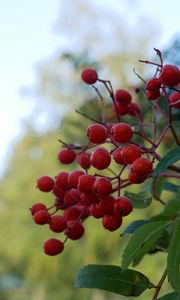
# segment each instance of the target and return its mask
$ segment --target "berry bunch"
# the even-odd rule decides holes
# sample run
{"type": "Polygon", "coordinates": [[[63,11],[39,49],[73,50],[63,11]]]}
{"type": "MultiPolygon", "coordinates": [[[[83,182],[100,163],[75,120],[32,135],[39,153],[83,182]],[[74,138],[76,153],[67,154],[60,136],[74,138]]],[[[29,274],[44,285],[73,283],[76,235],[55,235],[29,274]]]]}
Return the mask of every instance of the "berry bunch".
{"type": "Polygon", "coordinates": [[[54,201],[52,206],[49,208],[42,203],[37,203],[32,206],[31,211],[34,221],[37,225],[42,225],[46,224],[52,232],[63,233],[65,237],[63,242],[55,238],[51,238],[44,243],[44,252],[52,256],[61,253],[64,249],[64,245],[68,239],[73,240],[79,240],[84,234],[84,223],[86,219],[90,217],[102,220],[102,226],[109,231],[115,231],[121,226],[123,218],[131,213],[133,209],[133,205],[130,199],[124,196],[122,192],[124,188],[132,184],[140,184],[152,176],[153,164],[160,159],[157,149],[161,143],[168,129],[171,129],[175,142],[179,143],[178,139],[172,124],[172,108],[180,109],[180,93],[178,87],[180,83],[180,71],[176,66],[168,65],[163,66],[163,62],[161,54],[159,50],[155,49],[157,54],[160,59],[160,64],[146,61],[145,62],[156,66],[156,71],[155,76],[146,82],[146,96],[148,100],[152,101],[152,106],[162,113],[158,101],[161,96],[165,98],[168,104],[169,112],[167,118],[167,125],[157,138],[155,118],[151,125],[153,134],[151,138],[145,134],[145,124],[139,105],[132,101],[132,95],[128,90],[120,88],[114,92],[109,81],[100,79],[96,70],[89,68],[82,71],[81,76],[82,80],[88,85],[92,85],[99,97],[100,101],[104,102],[104,98],[94,85],[97,82],[102,83],[108,92],[112,103],[112,111],[116,113],[116,118],[115,122],[109,122],[105,113],[104,105],[102,105],[102,122],[95,122],[86,129],[87,143],[83,145],[68,144],[62,141],[62,148],[58,154],[58,159],[61,164],[70,164],[76,162],[78,168],[70,172],[61,171],[53,179],[49,176],[43,176],[37,179],[37,187],[40,191],[52,193],[54,201]],[[127,114],[134,117],[130,124],[123,121],[119,118],[127,114]],[[119,172],[115,172],[112,167],[115,163],[119,172]],[[141,143],[136,143],[136,137],[142,139],[141,143]],[[135,131],[135,124],[138,124],[140,129],[135,131]],[[169,89],[174,91],[169,94],[169,89]]]}

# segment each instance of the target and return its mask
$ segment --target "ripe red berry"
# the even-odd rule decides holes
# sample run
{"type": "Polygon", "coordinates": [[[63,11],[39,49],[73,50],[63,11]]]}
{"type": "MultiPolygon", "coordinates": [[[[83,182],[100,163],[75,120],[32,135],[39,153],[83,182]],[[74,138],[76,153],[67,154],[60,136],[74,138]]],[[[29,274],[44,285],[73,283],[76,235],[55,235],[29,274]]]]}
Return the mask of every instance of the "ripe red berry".
{"type": "Polygon", "coordinates": [[[123,148],[124,147],[118,147],[118,149],[117,147],[113,153],[113,157],[116,163],[124,165],[125,164],[122,156],[121,151],[123,148]]]}
{"type": "Polygon", "coordinates": [[[180,81],[180,71],[177,67],[173,65],[168,64],[163,67],[159,77],[162,82],[165,86],[173,86],[177,85],[180,81]]]}
{"type": "Polygon", "coordinates": [[[65,231],[66,236],[72,240],[77,240],[81,238],[83,236],[84,232],[84,228],[82,224],[78,222],[77,224],[76,221],[72,221],[68,222],[68,227],[65,231]]]}
{"type": "Polygon", "coordinates": [[[88,68],[84,69],[81,73],[81,79],[87,84],[91,84],[89,85],[96,83],[96,82],[98,79],[98,75],[96,71],[97,70],[95,70],[91,68],[88,68]]]}
{"type": "Polygon", "coordinates": [[[128,112],[128,105],[123,103],[118,103],[120,102],[115,101],[115,104],[113,104],[113,108],[112,106],[114,112],[117,113],[118,113],[119,116],[122,116],[127,114],[128,112]]]}
{"type": "Polygon", "coordinates": [[[146,175],[141,175],[134,173],[131,169],[128,176],[128,177],[131,183],[135,184],[139,184],[143,182],[144,182],[147,177],[146,175]]]}
{"type": "Polygon", "coordinates": [[[127,105],[128,107],[128,113],[127,111],[128,115],[133,116],[139,115],[141,112],[141,110],[139,106],[135,102],[131,102],[127,105]]]}
{"type": "Polygon", "coordinates": [[[82,168],[86,170],[90,168],[91,166],[90,157],[90,153],[89,153],[85,151],[81,152],[80,154],[78,154],[77,158],[77,162],[82,168]]]}
{"type": "Polygon", "coordinates": [[[113,126],[111,130],[111,135],[114,141],[118,142],[119,143],[126,143],[130,141],[133,135],[133,131],[131,127],[126,123],[121,122],[123,123],[118,123],[113,126]]]}
{"type": "Polygon", "coordinates": [[[105,228],[110,231],[114,231],[116,230],[121,226],[122,222],[122,216],[119,214],[107,214],[109,215],[104,215],[103,220],[102,218],[102,223],[104,227],[105,228]]]}
{"type": "Polygon", "coordinates": [[[44,248],[44,252],[48,255],[52,256],[56,255],[60,253],[64,250],[64,244],[59,240],[55,238],[51,238],[46,241],[45,242],[43,248],[44,248]]]}
{"type": "Polygon", "coordinates": [[[69,184],[68,183],[68,172],[65,172],[63,171],[57,174],[55,184],[61,189],[65,191],[69,190],[70,188],[69,184]]]}
{"type": "Polygon", "coordinates": [[[107,168],[110,165],[111,161],[111,156],[107,149],[102,147],[98,147],[100,148],[96,148],[92,153],[90,158],[92,166],[99,170],[103,170],[107,168]]]}
{"type": "Polygon", "coordinates": [[[78,182],[78,190],[84,193],[91,194],[93,193],[93,185],[96,179],[95,176],[90,175],[86,174],[81,176],[80,175],[78,182]]]}
{"type": "Polygon", "coordinates": [[[81,197],[82,203],[86,205],[90,205],[94,203],[96,203],[97,199],[95,195],[91,194],[93,195],[89,194],[81,193],[81,197]]]}
{"type": "Polygon", "coordinates": [[[77,188],[78,182],[79,177],[85,174],[85,172],[81,170],[73,170],[75,171],[71,171],[68,176],[68,183],[71,188],[77,188]]]}
{"type": "Polygon", "coordinates": [[[51,218],[51,223],[50,221],[49,227],[52,231],[56,232],[60,233],[58,232],[62,232],[66,229],[66,225],[67,226],[65,217],[60,215],[53,215],[51,218]]]}
{"type": "Polygon", "coordinates": [[[158,89],[154,90],[150,91],[152,90],[147,90],[146,92],[146,96],[148,100],[153,100],[151,101],[158,99],[160,96],[160,90],[158,89]]]}
{"type": "Polygon", "coordinates": [[[121,153],[123,160],[125,164],[132,164],[137,158],[141,156],[141,151],[140,147],[139,147],[135,145],[127,145],[122,148],[121,153]]]}
{"type": "Polygon", "coordinates": [[[152,162],[149,159],[141,157],[139,158],[138,158],[133,162],[132,167],[132,171],[135,173],[139,175],[146,176],[152,171],[153,166],[152,162]]]}
{"type": "Polygon", "coordinates": [[[158,78],[155,77],[151,79],[146,82],[146,89],[150,91],[159,90],[162,84],[161,80],[158,78]]]}
{"type": "Polygon", "coordinates": [[[65,191],[60,188],[55,184],[52,192],[53,192],[54,195],[58,197],[63,198],[65,193],[65,191]]]}
{"type": "Polygon", "coordinates": [[[180,109],[180,92],[173,92],[169,97],[169,101],[171,105],[177,109],[180,109]],[[174,104],[175,103],[177,104],[174,104]]]}
{"type": "Polygon", "coordinates": [[[77,207],[79,206],[74,206],[76,205],[69,207],[65,209],[63,215],[66,221],[77,220],[81,214],[81,210],[77,207]]]}
{"type": "Polygon", "coordinates": [[[107,137],[107,131],[106,127],[102,126],[104,125],[98,124],[90,124],[92,125],[88,126],[87,131],[87,136],[89,141],[93,143],[98,144],[104,143],[107,137]]]}
{"type": "Polygon", "coordinates": [[[68,164],[72,163],[75,159],[76,158],[76,154],[74,150],[70,149],[65,149],[61,150],[58,154],[58,158],[60,162],[64,164],[68,164]]]}
{"type": "Polygon", "coordinates": [[[52,191],[52,190],[54,186],[54,182],[53,178],[52,178],[48,176],[43,176],[37,179],[37,188],[41,191],[46,192],[48,192],[52,191]]]}
{"type": "Polygon", "coordinates": [[[42,210],[47,210],[46,206],[42,203],[36,203],[31,207],[30,211],[31,210],[32,215],[34,215],[37,211],[42,210]]]}
{"type": "Polygon", "coordinates": [[[111,214],[113,213],[114,205],[114,197],[109,195],[110,196],[102,197],[101,196],[100,201],[97,206],[98,206],[98,207],[103,213],[104,214],[111,214]]]}
{"type": "Polygon", "coordinates": [[[125,104],[127,104],[131,102],[132,97],[128,90],[124,89],[119,89],[117,90],[116,91],[115,96],[115,100],[118,102],[125,104]]]}
{"type": "Polygon", "coordinates": [[[64,203],[68,204],[72,204],[70,205],[78,203],[81,199],[81,192],[79,190],[72,188],[71,190],[67,191],[66,192],[64,198],[64,203]]]}
{"type": "Polygon", "coordinates": [[[101,208],[100,209],[98,205],[94,203],[94,205],[93,203],[90,207],[90,212],[93,217],[97,219],[102,218],[104,215],[104,213],[101,208]]]}
{"type": "Polygon", "coordinates": [[[93,185],[93,192],[98,196],[105,196],[109,195],[112,191],[112,186],[111,182],[108,178],[104,177],[101,177],[96,179],[93,185]]]}
{"type": "Polygon", "coordinates": [[[43,225],[49,223],[51,220],[51,216],[48,212],[47,209],[45,210],[38,210],[34,215],[34,219],[35,223],[39,225],[43,225]]]}
{"type": "Polygon", "coordinates": [[[126,216],[130,214],[132,212],[133,208],[131,201],[127,197],[123,196],[124,197],[119,197],[115,199],[114,204],[114,213],[118,213],[122,216],[126,216]]]}

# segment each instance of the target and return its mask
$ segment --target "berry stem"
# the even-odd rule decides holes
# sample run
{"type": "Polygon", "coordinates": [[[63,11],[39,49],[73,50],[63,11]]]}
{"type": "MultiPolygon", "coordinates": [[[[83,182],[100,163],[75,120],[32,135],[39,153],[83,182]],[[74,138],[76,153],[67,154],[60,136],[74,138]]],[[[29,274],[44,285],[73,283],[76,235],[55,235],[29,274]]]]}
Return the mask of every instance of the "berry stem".
{"type": "Polygon", "coordinates": [[[176,178],[180,179],[180,175],[176,174],[168,173],[160,173],[159,176],[163,177],[167,177],[176,178]]]}
{"type": "Polygon", "coordinates": [[[166,268],[160,280],[155,288],[155,292],[153,297],[152,300],[156,300],[159,293],[166,278],[167,274],[167,268],[166,268]]]}
{"type": "Polygon", "coordinates": [[[75,110],[75,112],[90,120],[96,123],[102,124],[103,126],[104,123],[93,118],[77,110],[75,110]]]}
{"type": "Polygon", "coordinates": [[[102,116],[102,123],[105,124],[106,123],[105,118],[105,110],[104,99],[98,89],[93,85],[94,86],[92,86],[98,95],[100,100],[100,104],[102,116]]]}

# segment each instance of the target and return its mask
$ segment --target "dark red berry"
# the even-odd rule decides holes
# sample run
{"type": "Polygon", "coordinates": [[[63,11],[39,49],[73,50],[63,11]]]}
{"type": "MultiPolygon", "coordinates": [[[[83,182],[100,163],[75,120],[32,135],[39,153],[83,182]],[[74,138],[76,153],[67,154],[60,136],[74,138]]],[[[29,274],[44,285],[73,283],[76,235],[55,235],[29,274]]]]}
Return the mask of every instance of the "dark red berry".
{"type": "Polygon", "coordinates": [[[58,158],[60,162],[64,164],[68,164],[72,163],[75,159],[76,158],[76,154],[74,150],[70,149],[65,149],[61,150],[58,154],[58,158]]]}
{"type": "Polygon", "coordinates": [[[180,71],[177,67],[173,65],[168,64],[163,67],[159,77],[162,82],[165,86],[176,86],[180,81],[180,71]]]}
{"type": "Polygon", "coordinates": [[[169,101],[173,108],[174,106],[176,109],[180,109],[180,92],[173,92],[169,97],[169,101]],[[175,103],[177,104],[174,104],[175,103]]]}
{"type": "Polygon", "coordinates": [[[98,207],[103,213],[104,214],[112,214],[114,209],[114,197],[109,195],[110,196],[102,197],[101,196],[100,201],[97,206],[98,206],[98,207]]]}
{"type": "Polygon", "coordinates": [[[116,101],[115,100],[115,104],[113,104],[113,108],[112,106],[114,112],[117,113],[118,113],[119,116],[122,116],[127,114],[128,112],[128,105],[126,104],[120,103],[116,101]]]}
{"type": "Polygon", "coordinates": [[[141,110],[138,104],[134,102],[132,102],[127,105],[128,107],[128,115],[133,116],[139,115],[141,112],[141,110]]]}
{"type": "Polygon", "coordinates": [[[124,197],[119,197],[115,199],[114,204],[114,212],[115,214],[118,213],[122,216],[126,216],[130,214],[132,212],[133,208],[133,206],[131,202],[128,197],[122,196],[124,197]]]}
{"type": "Polygon", "coordinates": [[[152,91],[148,90],[146,92],[146,96],[148,100],[152,100],[153,101],[159,98],[160,96],[160,91],[161,90],[157,89],[152,91]]]}
{"type": "Polygon", "coordinates": [[[42,203],[36,203],[31,207],[30,211],[31,210],[32,215],[34,215],[37,211],[42,210],[47,210],[46,206],[42,203]]]}
{"type": "Polygon", "coordinates": [[[64,198],[64,203],[69,204],[75,204],[81,200],[81,192],[79,190],[75,189],[72,188],[72,189],[66,192],[64,198]]]}
{"type": "Polygon", "coordinates": [[[55,184],[61,189],[65,191],[69,190],[70,188],[69,184],[68,183],[68,172],[65,172],[63,171],[59,173],[56,177],[56,179],[55,184]]]}
{"type": "Polygon", "coordinates": [[[96,196],[92,194],[93,195],[89,194],[81,193],[81,199],[83,204],[88,205],[95,203],[96,203],[97,199],[97,197],[96,196]]]}
{"type": "Polygon", "coordinates": [[[53,190],[54,185],[54,181],[53,178],[52,178],[48,176],[43,176],[37,179],[37,188],[41,191],[45,192],[49,192],[53,190]]]}
{"type": "Polygon", "coordinates": [[[128,176],[131,183],[135,184],[139,184],[144,182],[147,177],[146,175],[141,175],[134,173],[131,169],[128,176]]]}
{"type": "Polygon", "coordinates": [[[60,188],[55,184],[53,190],[54,191],[52,191],[55,196],[63,198],[65,194],[65,191],[64,190],[60,188]]]}
{"type": "Polygon", "coordinates": [[[146,82],[146,89],[150,91],[159,90],[162,84],[161,80],[158,78],[155,77],[151,79],[146,82]]]}
{"type": "Polygon", "coordinates": [[[141,151],[140,147],[139,147],[135,145],[127,145],[122,148],[121,153],[123,160],[125,164],[132,164],[137,158],[141,156],[141,151]]]}
{"type": "Polygon", "coordinates": [[[82,224],[78,222],[77,224],[76,221],[71,221],[69,222],[68,223],[68,227],[65,231],[65,233],[69,239],[73,240],[77,240],[81,238],[83,236],[84,232],[84,228],[82,224]]]}
{"type": "Polygon", "coordinates": [[[54,215],[51,217],[51,221],[49,225],[50,229],[55,232],[63,232],[66,228],[67,224],[66,223],[66,218],[65,220],[64,216],[58,215],[54,215]]]}
{"type": "Polygon", "coordinates": [[[107,137],[107,131],[106,127],[102,126],[104,125],[98,124],[93,124],[89,126],[88,125],[87,132],[87,136],[90,142],[97,144],[99,144],[104,143],[107,137]]]}
{"type": "Polygon", "coordinates": [[[86,170],[90,168],[91,166],[90,157],[90,153],[89,153],[85,151],[81,152],[80,154],[78,154],[77,158],[77,162],[82,168],[86,170]]]}
{"type": "Polygon", "coordinates": [[[92,153],[90,158],[92,166],[99,170],[103,170],[107,168],[110,165],[111,161],[111,156],[107,149],[102,147],[98,147],[100,148],[96,148],[92,153]]]}
{"type": "Polygon", "coordinates": [[[78,184],[78,181],[79,177],[85,174],[85,172],[81,170],[73,170],[75,171],[71,171],[68,176],[68,185],[72,188],[77,188],[78,184]]]}
{"type": "Polygon", "coordinates": [[[124,89],[119,89],[117,90],[116,91],[115,96],[115,100],[118,102],[125,104],[127,104],[131,102],[132,97],[128,90],[124,89]]]}
{"type": "Polygon", "coordinates": [[[73,206],[66,208],[64,211],[63,215],[66,220],[67,221],[76,220],[80,217],[81,213],[81,210],[77,207],[79,206],[73,206]]]}
{"type": "Polygon", "coordinates": [[[107,214],[109,215],[104,215],[103,220],[102,218],[102,223],[104,227],[105,228],[110,231],[114,231],[116,230],[121,226],[122,222],[122,216],[119,214],[107,214]]]}
{"type": "Polygon", "coordinates": [[[38,210],[34,215],[34,219],[35,223],[39,225],[43,225],[49,223],[51,220],[51,216],[48,212],[47,209],[45,210],[38,210]]]}
{"type": "Polygon", "coordinates": [[[83,70],[81,74],[81,79],[87,84],[91,84],[89,85],[96,83],[96,82],[98,79],[98,75],[96,71],[97,70],[95,70],[91,68],[87,68],[83,70]]]}
{"type": "Polygon", "coordinates": [[[93,192],[98,196],[105,196],[109,195],[112,191],[112,186],[111,182],[108,178],[104,177],[99,177],[101,178],[97,178],[94,183],[93,188],[93,192]]]}
{"type": "Polygon", "coordinates": [[[138,158],[133,162],[132,167],[132,171],[137,174],[140,175],[144,176],[149,175],[149,174],[152,170],[153,166],[152,162],[149,159],[141,157],[139,158],[138,158]]]}
{"type": "Polygon", "coordinates": [[[64,244],[59,240],[55,238],[51,238],[46,241],[45,242],[43,248],[44,248],[44,252],[48,255],[52,256],[56,255],[60,253],[64,250],[64,244]]]}
{"type": "Polygon", "coordinates": [[[118,147],[113,153],[113,157],[116,163],[124,165],[125,164],[122,156],[121,151],[123,148],[124,147],[118,147]]]}
{"type": "Polygon", "coordinates": [[[101,208],[99,208],[97,204],[95,204],[95,203],[91,205],[90,208],[90,213],[94,218],[98,219],[103,217],[104,215],[104,213],[101,208]]]}
{"type": "Polygon", "coordinates": [[[80,175],[78,182],[78,190],[84,193],[91,194],[93,193],[93,185],[96,179],[95,176],[90,175],[86,174],[81,176],[80,175]]]}
{"type": "Polygon", "coordinates": [[[111,130],[111,135],[114,141],[118,142],[119,143],[126,143],[130,141],[133,135],[133,131],[131,127],[126,123],[121,122],[123,123],[118,123],[113,126],[111,130]]]}

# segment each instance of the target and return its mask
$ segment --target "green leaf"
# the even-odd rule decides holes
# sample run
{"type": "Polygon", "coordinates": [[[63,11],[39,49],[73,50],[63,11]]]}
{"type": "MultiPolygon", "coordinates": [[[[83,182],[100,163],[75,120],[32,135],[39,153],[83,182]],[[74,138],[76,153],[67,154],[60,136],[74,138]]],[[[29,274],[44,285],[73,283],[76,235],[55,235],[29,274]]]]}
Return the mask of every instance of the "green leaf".
{"type": "Polygon", "coordinates": [[[180,294],[176,293],[177,292],[171,292],[173,293],[169,293],[157,299],[158,300],[180,300],[180,294]]]}
{"type": "Polygon", "coordinates": [[[180,146],[177,146],[177,147],[169,151],[160,161],[157,166],[154,170],[152,174],[153,177],[157,176],[160,172],[162,172],[170,165],[174,163],[179,160],[180,160],[180,146]]]}
{"type": "Polygon", "coordinates": [[[175,193],[179,191],[180,190],[180,186],[174,184],[170,182],[165,182],[164,186],[163,187],[164,190],[172,192],[176,192],[175,193]]]}
{"type": "Polygon", "coordinates": [[[142,192],[138,194],[126,191],[125,191],[124,195],[128,197],[131,201],[133,205],[134,208],[143,208],[147,207],[151,204],[152,200],[152,197],[148,194],[146,193],[148,192],[142,192]]]}
{"type": "Polygon", "coordinates": [[[132,261],[147,253],[153,246],[154,244],[166,229],[171,223],[162,221],[158,221],[156,222],[151,222],[142,226],[136,230],[127,245],[123,253],[122,268],[123,270],[127,269],[127,268],[132,261]]]}
{"type": "Polygon", "coordinates": [[[115,293],[126,296],[137,296],[141,294],[145,290],[152,287],[152,285],[147,277],[143,274],[139,272],[132,270],[127,270],[123,272],[119,266],[105,265],[87,265],[80,270],[77,276],[75,285],[79,288],[95,288],[115,293]]]}
{"type": "Polygon", "coordinates": [[[180,220],[178,220],[176,224],[175,228],[172,234],[172,237],[170,243],[168,254],[168,267],[167,265],[168,271],[168,277],[174,289],[178,292],[180,292],[180,220]]]}
{"type": "Polygon", "coordinates": [[[149,221],[145,220],[136,220],[132,222],[126,227],[121,235],[121,236],[125,234],[132,233],[137,229],[143,225],[149,223],[149,221]]]}
{"type": "Polygon", "coordinates": [[[163,215],[166,216],[174,217],[179,215],[180,213],[180,201],[178,200],[173,200],[169,201],[164,209],[163,215]]]}
{"type": "Polygon", "coordinates": [[[156,179],[155,188],[157,197],[160,197],[161,195],[161,193],[164,187],[165,178],[161,177],[157,177],[156,179]]]}

